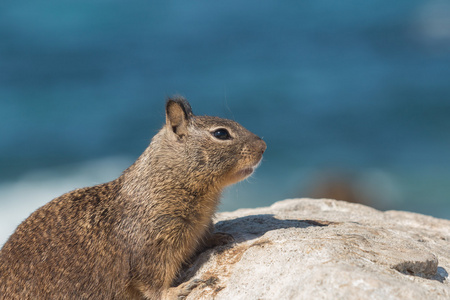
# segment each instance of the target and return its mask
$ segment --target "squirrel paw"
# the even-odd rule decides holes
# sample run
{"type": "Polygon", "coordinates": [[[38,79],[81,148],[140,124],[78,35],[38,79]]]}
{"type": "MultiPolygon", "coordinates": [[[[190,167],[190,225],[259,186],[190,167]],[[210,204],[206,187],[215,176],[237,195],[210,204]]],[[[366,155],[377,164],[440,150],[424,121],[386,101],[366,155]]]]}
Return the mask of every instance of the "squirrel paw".
{"type": "Polygon", "coordinates": [[[208,239],[207,243],[207,247],[213,248],[212,247],[227,245],[226,244],[234,242],[234,239],[232,235],[227,233],[219,232],[215,232],[217,233],[213,233],[211,237],[208,239]]]}
{"type": "Polygon", "coordinates": [[[168,289],[162,299],[167,300],[182,300],[186,298],[192,291],[202,283],[206,282],[205,281],[200,279],[195,279],[190,281],[189,281],[182,284],[177,287],[173,287],[168,289]]]}

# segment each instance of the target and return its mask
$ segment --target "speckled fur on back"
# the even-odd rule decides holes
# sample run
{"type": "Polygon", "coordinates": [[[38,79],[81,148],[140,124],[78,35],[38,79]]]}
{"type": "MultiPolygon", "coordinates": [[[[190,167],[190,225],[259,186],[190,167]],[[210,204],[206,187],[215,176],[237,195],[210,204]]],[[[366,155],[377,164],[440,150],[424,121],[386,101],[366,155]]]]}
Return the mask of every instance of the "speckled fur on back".
{"type": "Polygon", "coordinates": [[[181,266],[207,239],[212,237],[212,219],[217,207],[222,189],[249,176],[260,161],[266,146],[262,140],[234,121],[208,116],[194,116],[187,101],[179,97],[166,101],[166,123],[136,162],[117,179],[108,183],[72,191],[53,200],[37,210],[19,226],[0,251],[0,299],[160,299],[174,279],[181,266]]]}

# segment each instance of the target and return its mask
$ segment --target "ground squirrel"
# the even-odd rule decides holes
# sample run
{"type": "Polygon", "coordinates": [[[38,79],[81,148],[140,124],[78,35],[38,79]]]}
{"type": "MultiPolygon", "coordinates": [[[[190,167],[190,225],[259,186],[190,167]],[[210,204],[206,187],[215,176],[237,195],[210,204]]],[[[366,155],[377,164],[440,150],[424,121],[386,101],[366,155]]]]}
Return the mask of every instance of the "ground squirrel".
{"type": "Polygon", "coordinates": [[[133,165],[123,172],[119,178],[107,183],[70,192],[53,200],[37,210],[20,225],[5,244],[0,252],[0,299],[160,299],[170,286],[181,266],[201,245],[214,237],[212,222],[222,189],[249,176],[259,163],[266,148],[265,142],[236,122],[216,117],[194,115],[188,102],[179,96],[166,101],[166,124],[153,138],[149,146],[133,165]]]}

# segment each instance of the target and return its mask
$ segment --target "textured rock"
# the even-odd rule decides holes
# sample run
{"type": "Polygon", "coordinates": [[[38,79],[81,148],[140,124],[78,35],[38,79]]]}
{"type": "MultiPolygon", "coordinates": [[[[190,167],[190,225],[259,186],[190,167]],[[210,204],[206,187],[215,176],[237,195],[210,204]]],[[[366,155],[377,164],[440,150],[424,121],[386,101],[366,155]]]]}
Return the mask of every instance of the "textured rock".
{"type": "Polygon", "coordinates": [[[216,227],[219,231],[232,234],[235,239],[234,243],[214,248],[202,253],[183,272],[179,280],[180,284],[174,291],[183,291],[188,299],[450,299],[450,285],[447,273],[450,269],[450,221],[412,213],[395,211],[382,212],[362,205],[330,200],[297,199],[278,202],[269,207],[248,209],[218,214],[216,227]]]}

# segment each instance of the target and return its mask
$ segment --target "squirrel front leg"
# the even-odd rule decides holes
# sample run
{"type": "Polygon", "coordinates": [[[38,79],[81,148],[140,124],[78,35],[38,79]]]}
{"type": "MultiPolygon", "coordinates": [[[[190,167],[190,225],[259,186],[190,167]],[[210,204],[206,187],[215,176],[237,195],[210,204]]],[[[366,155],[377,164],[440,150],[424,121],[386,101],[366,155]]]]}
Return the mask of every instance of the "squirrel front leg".
{"type": "MultiPolygon", "coordinates": [[[[235,241],[231,234],[220,232],[216,232],[212,220],[209,225],[206,233],[199,246],[197,250],[197,255],[209,248],[212,248],[218,246],[222,246],[235,241]]],[[[172,287],[163,291],[161,299],[164,300],[172,300],[183,299],[188,296],[191,292],[201,284],[206,282],[204,280],[196,278],[185,282],[175,287],[172,287]]]]}

